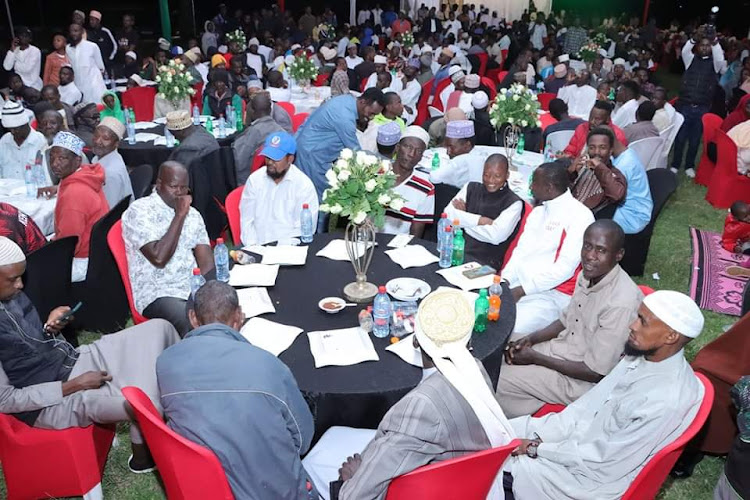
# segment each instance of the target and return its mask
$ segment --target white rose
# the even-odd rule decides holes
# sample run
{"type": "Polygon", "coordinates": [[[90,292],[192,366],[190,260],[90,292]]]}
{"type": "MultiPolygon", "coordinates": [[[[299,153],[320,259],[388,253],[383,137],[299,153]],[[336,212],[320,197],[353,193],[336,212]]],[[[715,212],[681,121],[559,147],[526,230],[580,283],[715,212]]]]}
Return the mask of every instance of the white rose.
{"type": "Polygon", "coordinates": [[[521,122],[521,126],[523,127],[527,127],[528,126],[528,122],[526,120],[522,120],[521,122]]]}
{"type": "Polygon", "coordinates": [[[356,215],[352,221],[355,224],[361,224],[366,219],[367,215],[364,211],[359,211],[356,215]]]}
{"type": "Polygon", "coordinates": [[[343,208],[340,204],[336,204],[330,207],[330,213],[335,215],[341,213],[343,209],[343,208]]]}
{"type": "Polygon", "coordinates": [[[348,162],[344,159],[340,159],[336,162],[335,167],[340,170],[348,170],[349,166],[348,162]]]}
{"type": "Polygon", "coordinates": [[[532,94],[531,98],[533,101],[537,101],[538,99],[537,95],[536,94],[532,94]]]}
{"type": "Polygon", "coordinates": [[[356,154],[355,159],[356,163],[360,164],[364,164],[365,159],[368,155],[363,151],[358,151],[356,154]]]}
{"type": "Polygon", "coordinates": [[[364,165],[369,166],[371,166],[377,163],[377,161],[378,161],[376,157],[371,155],[366,155],[368,156],[365,156],[363,161],[364,165]]]}
{"type": "Polygon", "coordinates": [[[403,208],[404,204],[402,199],[398,198],[391,200],[390,205],[391,208],[397,211],[401,210],[403,208]]]}
{"type": "Polygon", "coordinates": [[[346,148],[341,151],[340,156],[341,159],[348,160],[352,158],[353,156],[353,152],[350,148],[346,148]]]}
{"type": "Polygon", "coordinates": [[[155,81],[158,82],[156,83],[161,82],[161,76],[157,75],[155,79],[155,81]]]}
{"type": "Polygon", "coordinates": [[[179,88],[178,86],[174,86],[174,92],[179,92],[179,88]]]}
{"type": "Polygon", "coordinates": [[[388,160],[382,160],[381,165],[381,167],[385,174],[391,170],[391,162],[388,160]]]}
{"type": "Polygon", "coordinates": [[[501,94],[505,94],[507,91],[507,89],[503,88],[501,89],[500,89],[499,93],[501,94]]]}
{"type": "Polygon", "coordinates": [[[327,197],[328,197],[329,191],[327,188],[323,193],[322,198],[323,201],[326,201],[327,197]]]}
{"type": "Polygon", "coordinates": [[[494,118],[490,119],[490,122],[493,127],[496,127],[498,122],[498,120],[494,118]]]}
{"type": "MultiPolygon", "coordinates": [[[[324,212],[329,212],[331,207],[329,205],[325,204],[321,204],[319,207],[319,211],[324,212]]],[[[325,191],[324,194],[324,198],[325,200],[326,195],[325,191]]]]}
{"type": "Polygon", "coordinates": [[[531,107],[528,103],[525,107],[525,110],[528,111],[532,108],[531,107]]]}
{"type": "Polygon", "coordinates": [[[542,127],[542,123],[539,119],[536,123],[537,128],[538,127],[542,127]]]}
{"type": "Polygon", "coordinates": [[[384,206],[386,206],[391,200],[391,199],[389,195],[385,193],[384,193],[379,196],[377,202],[384,206]]]}
{"type": "Polygon", "coordinates": [[[330,169],[326,172],[325,176],[329,183],[332,187],[336,187],[338,185],[338,181],[336,175],[336,173],[331,169],[330,169]]]}
{"type": "Polygon", "coordinates": [[[373,192],[377,185],[377,181],[373,179],[369,179],[365,184],[365,188],[367,192],[373,192]]]}
{"type": "Polygon", "coordinates": [[[165,80],[167,83],[171,83],[173,79],[174,78],[170,75],[167,75],[165,80]]]}
{"type": "Polygon", "coordinates": [[[347,170],[343,170],[339,172],[338,176],[338,180],[342,182],[344,182],[348,180],[351,175],[351,172],[347,170]]]}
{"type": "Polygon", "coordinates": [[[507,121],[509,124],[513,124],[514,123],[514,119],[511,117],[510,116],[507,120],[507,121]]]}
{"type": "Polygon", "coordinates": [[[518,94],[514,94],[512,98],[514,102],[515,101],[517,101],[521,98],[520,97],[518,94]]]}
{"type": "Polygon", "coordinates": [[[505,101],[507,98],[505,94],[500,94],[502,95],[499,95],[498,99],[501,101],[505,101]]]}

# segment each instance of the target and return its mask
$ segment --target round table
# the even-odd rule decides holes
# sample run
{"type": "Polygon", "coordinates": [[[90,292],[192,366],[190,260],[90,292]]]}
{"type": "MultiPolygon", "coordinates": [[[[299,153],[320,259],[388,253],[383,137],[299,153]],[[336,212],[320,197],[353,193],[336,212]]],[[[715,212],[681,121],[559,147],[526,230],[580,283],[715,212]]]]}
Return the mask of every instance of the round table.
{"type": "Polygon", "coordinates": [[[54,214],[57,198],[55,197],[49,199],[43,198],[30,198],[25,195],[25,184],[23,180],[15,179],[0,179],[0,202],[6,203],[13,206],[27,215],[33,220],[46,237],[54,233],[54,214]]]}
{"type": "MultiPolygon", "coordinates": [[[[292,371],[315,419],[316,439],[331,426],[337,425],[375,429],[388,409],[419,383],[423,371],[384,349],[391,343],[389,338],[382,339],[371,336],[379,361],[362,363],[350,366],[329,366],[316,369],[306,333],[302,333],[279,357],[292,371]]],[[[330,296],[342,296],[343,287],[355,279],[351,263],[347,261],[335,261],[314,255],[331,240],[344,238],[342,233],[318,234],[310,245],[306,266],[284,267],[280,270],[275,286],[267,289],[276,309],[276,314],[263,316],[271,321],[303,328],[305,332],[346,328],[358,326],[358,314],[362,307],[350,307],[337,314],[328,314],[318,309],[318,300],[330,296]]],[[[504,348],[515,322],[515,305],[508,289],[504,288],[500,322],[490,322],[487,331],[481,334],[474,333],[472,342],[473,354],[484,363],[494,388],[497,382],[504,348]]],[[[377,235],[378,244],[368,273],[369,281],[382,285],[392,278],[408,276],[421,279],[430,284],[433,290],[440,286],[452,286],[437,272],[438,264],[404,270],[383,253],[393,235],[377,235]]],[[[433,252],[435,243],[413,240],[433,252]]]]}

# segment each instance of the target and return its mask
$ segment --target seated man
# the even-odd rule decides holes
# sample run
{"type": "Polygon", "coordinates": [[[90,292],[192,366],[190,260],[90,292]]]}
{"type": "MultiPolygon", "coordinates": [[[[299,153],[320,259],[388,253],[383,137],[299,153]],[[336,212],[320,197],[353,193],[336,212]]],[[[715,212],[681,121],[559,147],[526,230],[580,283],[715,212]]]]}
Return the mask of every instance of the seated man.
{"type": "Polygon", "coordinates": [[[134,201],[122,215],[122,233],[125,246],[135,309],[148,318],[163,318],[173,324],[182,337],[190,330],[186,308],[186,301],[190,293],[190,278],[195,267],[199,268],[204,275],[214,268],[214,259],[204,222],[200,214],[191,206],[192,198],[188,193],[188,173],[183,165],[169,160],[160,166],[154,192],[149,196],[134,201]]]}
{"type": "Polygon", "coordinates": [[[178,344],[162,353],[155,364],[162,405],[170,427],[180,435],[212,450],[221,462],[235,498],[308,498],[308,477],[299,458],[309,449],[314,431],[313,418],[289,368],[276,357],[260,348],[253,346],[238,332],[245,319],[235,290],[226,283],[210,281],[195,293],[194,308],[189,311],[191,325],[194,329],[178,344]],[[228,425],[240,432],[227,432],[228,425]]]}
{"type": "MultiPolygon", "coordinates": [[[[550,101],[549,106],[549,111],[553,118],[557,119],[556,123],[549,125],[543,132],[543,143],[546,149],[547,138],[551,133],[559,131],[575,131],[580,125],[586,122],[583,119],[571,117],[568,112],[568,106],[562,99],[556,98],[550,101]]],[[[552,151],[552,154],[557,154],[557,151],[552,151]]]]}
{"type": "Polygon", "coordinates": [[[390,122],[378,127],[377,134],[377,149],[378,155],[384,159],[392,160],[394,158],[394,154],[396,147],[400,140],[402,131],[398,123],[394,122],[390,122]]]}
{"type": "MultiPolygon", "coordinates": [[[[378,75],[385,73],[389,73],[387,69],[388,60],[385,56],[379,55],[374,55],[374,64],[375,72],[369,75],[365,86],[365,90],[372,88],[377,86],[378,75]]],[[[390,84],[390,90],[397,93],[401,92],[403,89],[403,82],[397,78],[393,78],[390,84]]]]}
{"type": "Polygon", "coordinates": [[[587,498],[620,498],[643,467],[656,453],[679,437],[693,422],[704,395],[704,389],[684,357],[684,346],[701,333],[704,321],[701,312],[693,300],[679,292],[660,290],[646,297],[638,309],[638,318],[631,324],[624,357],[598,384],[560,413],[537,418],[527,416],[513,419],[511,423],[518,436],[526,438],[503,469],[512,475],[506,478],[506,485],[512,477],[512,491],[517,499],[548,500],[566,498],[581,498],[584,491],[587,498]]]}
{"type": "Polygon", "coordinates": [[[243,185],[249,176],[253,160],[256,152],[270,134],[283,130],[281,126],[275,122],[272,116],[272,103],[270,95],[266,92],[254,93],[248,102],[247,111],[248,116],[252,116],[252,120],[244,131],[236,137],[232,144],[238,186],[243,185]]]}
{"type": "MultiPolygon", "coordinates": [[[[653,203],[648,178],[644,167],[633,150],[624,146],[620,141],[616,140],[610,154],[614,157],[613,164],[625,177],[627,184],[627,192],[624,202],[619,204],[612,219],[619,224],[627,234],[634,234],[643,230],[650,221],[653,209],[653,203]]],[[[600,154],[607,155],[605,151],[600,151],[600,154]]]]}
{"type": "Polygon", "coordinates": [[[532,333],[554,322],[568,305],[575,285],[576,273],[580,266],[580,251],[585,230],[594,220],[591,211],[573,197],[568,188],[569,181],[566,168],[555,163],[540,165],[534,172],[531,185],[532,194],[539,205],[531,211],[512,256],[502,272],[503,278],[508,281],[517,309],[513,339],[532,333]]]}
{"type": "Polygon", "coordinates": [[[454,65],[449,68],[449,75],[451,83],[442,90],[439,97],[443,110],[447,110],[456,107],[461,109],[469,116],[473,111],[471,103],[472,94],[465,92],[467,76],[460,66],[454,65]]]}
{"type": "Polygon", "coordinates": [[[447,123],[452,121],[467,120],[467,116],[465,112],[459,108],[451,108],[446,111],[444,116],[436,119],[429,125],[428,130],[430,141],[428,147],[438,147],[443,145],[445,138],[447,123]]]}
{"type": "Polygon", "coordinates": [[[245,246],[278,242],[289,244],[291,240],[301,235],[301,213],[304,205],[308,205],[312,215],[314,233],[318,216],[318,204],[317,193],[311,180],[293,164],[296,152],[295,138],[286,132],[275,132],[268,136],[260,153],[264,157],[266,165],[250,175],[245,185],[240,203],[241,241],[245,246]]]}
{"type": "Polygon", "coordinates": [[[0,238],[0,329],[0,412],[12,415],[30,426],[48,429],[65,429],[71,427],[84,427],[94,423],[109,424],[129,420],[132,454],[127,464],[132,472],[146,472],[153,469],[153,461],[121,391],[125,386],[138,386],[156,403],[159,395],[154,369],[157,356],[179,339],[172,325],[162,321],[150,321],[115,334],[106,335],[90,344],[75,348],[57,334],[71,320],[62,318],[71,309],[66,306],[56,307],[43,325],[35,308],[23,291],[22,277],[26,268],[25,256],[16,244],[4,237],[0,238]]]}
{"type": "Polygon", "coordinates": [[[75,134],[84,141],[85,145],[90,148],[92,146],[93,134],[100,121],[100,114],[96,104],[92,102],[88,103],[81,103],[74,108],[75,134]]]}
{"type": "Polygon", "coordinates": [[[386,211],[385,224],[382,232],[390,234],[411,234],[419,238],[423,237],[426,226],[433,222],[435,196],[433,184],[429,180],[429,172],[422,168],[417,166],[423,155],[430,137],[425,130],[418,126],[409,126],[396,147],[395,159],[393,163],[393,172],[397,175],[397,180],[393,190],[404,199],[404,205],[397,212],[391,205],[386,211]]]}
{"type": "Polygon", "coordinates": [[[597,99],[597,90],[589,84],[591,80],[591,76],[589,71],[584,69],[580,71],[575,79],[571,84],[564,87],[558,92],[558,97],[566,103],[570,112],[574,117],[583,118],[588,117],[597,99]]]}
{"type": "Polygon", "coordinates": [[[405,130],[406,126],[404,121],[401,117],[404,111],[404,107],[398,94],[389,91],[384,94],[384,106],[382,112],[372,117],[359,140],[362,149],[369,151],[375,151],[377,148],[377,136],[379,128],[386,124],[394,122],[398,125],[401,131],[405,130]]]}
{"type": "Polygon", "coordinates": [[[489,386],[489,378],[483,368],[466,347],[471,336],[474,323],[473,308],[458,290],[441,291],[429,294],[419,306],[414,344],[415,349],[420,349],[423,373],[421,382],[389,410],[375,431],[337,427],[328,430],[303,461],[319,491],[328,491],[328,483],[337,479],[336,470],[348,454],[338,456],[335,450],[348,450],[353,453],[339,471],[342,484],[338,499],[384,499],[391,480],[424,465],[507,444],[513,437],[508,421],[496,401],[489,386]]]}
{"type": "Polygon", "coordinates": [[[516,236],[524,209],[524,202],[508,187],[508,162],[506,156],[499,154],[492,154],[484,163],[482,182],[469,182],[453,199],[445,209],[449,220],[460,220],[460,227],[464,230],[465,244],[465,251],[473,256],[482,264],[489,265],[499,271],[502,266],[507,248],[516,236]]]}
{"type": "Polygon", "coordinates": [[[446,123],[446,131],[444,144],[449,161],[441,162],[439,168],[431,172],[430,179],[433,184],[445,183],[460,188],[471,182],[480,182],[482,178],[484,161],[487,155],[479,151],[475,147],[476,138],[473,121],[468,120],[459,120],[446,123]]]}
{"type": "Polygon", "coordinates": [[[588,154],[580,156],[567,167],[571,181],[571,192],[574,198],[581,202],[593,212],[597,218],[611,218],[620,202],[625,199],[627,188],[627,182],[622,172],[612,165],[611,155],[614,144],[614,134],[607,128],[601,127],[589,131],[587,146],[588,154]]]}
{"type": "Polygon", "coordinates": [[[622,83],[616,94],[616,101],[617,105],[612,115],[612,123],[622,129],[631,124],[636,122],[636,111],[639,105],[640,90],[638,85],[635,81],[629,80],[622,83]]]}
{"type": "MultiPolygon", "coordinates": [[[[47,142],[43,134],[31,128],[27,117],[21,105],[12,101],[8,101],[3,105],[1,124],[7,131],[0,139],[0,176],[4,179],[15,179],[24,180],[25,170],[26,165],[34,165],[37,153],[46,149],[47,142]]],[[[52,183],[44,163],[44,170],[47,175],[45,179],[48,186],[52,183]]]]}
{"type": "Polygon", "coordinates": [[[166,121],[166,126],[169,130],[180,143],[171,153],[169,160],[180,164],[189,169],[192,162],[220,148],[219,144],[212,134],[206,131],[204,127],[194,125],[191,117],[187,110],[167,112],[166,121]]]}
{"type": "Polygon", "coordinates": [[[77,105],[83,101],[83,95],[75,83],[75,74],[73,68],[70,66],[64,66],[60,68],[59,75],[60,83],[58,87],[62,102],[72,107],[77,105]]]}
{"type": "Polygon", "coordinates": [[[673,123],[676,111],[674,107],[668,102],[668,98],[667,91],[662,87],[657,87],[654,92],[651,100],[654,105],[656,110],[652,121],[660,133],[669,127],[673,123]]]}
{"type": "Polygon", "coordinates": [[[592,109],[587,122],[580,125],[576,128],[575,133],[563,153],[565,156],[576,157],[580,155],[586,145],[589,131],[593,129],[605,125],[609,126],[613,131],[618,141],[627,147],[628,142],[624,134],[620,128],[611,124],[610,118],[612,107],[607,101],[597,101],[592,109]]]}
{"type": "Polygon", "coordinates": [[[0,235],[8,238],[18,245],[26,255],[44,246],[47,242],[43,233],[33,220],[26,214],[8,203],[0,202],[0,235]]]}
{"type": "Polygon", "coordinates": [[[132,200],[134,195],[128,171],[123,159],[117,149],[125,133],[125,126],[117,119],[113,117],[105,117],[95,130],[92,142],[92,151],[95,155],[92,161],[93,164],[99,164],[104,169],[105,177],[103,191],[110,207],[117,205],[123,198],[128,197],[132,200]]]}
{"type": "Polygon", "coordinates": [[[275,70],[273,70],[268,72],[266,76],[267,84],[267,90],[270,96],[270,99],[274,102],[287,102],[291,101],[291,89],[289,89],[282,73],[275,70]]]}
{"type": "Polygon", "coordinates": [[[542,329],[518,340],[509,343],[497,388],[497,400],[509,418],[536,413],[545,403],[570,404],[584,394],[612,370],[620,360],[623,345],[629,332],[628,326],[634,320],[643,295],[636,285],[619,265],[624,253],[624,234],[621,228],[610,219],[593,222],[586,230],[581,251],[582,271],[577,278],[576,287],[570,303],[557,320],[542,329]]]}
{"type": "Polygon", "coordinates": [[[623,131],[629,144],[641,139],[653,137],[659,137],[659,130],[652,121],[656,112],[656,108],[652,101],[645,101],[639,105],[636,114],[636,123],[626,126],[623,131]]]}
{"type": "Polygon", "coordinates": [[[84,142],[72,133],[63,131],[56,135],[50,150],[51,169],[55,176],[61,180],[58,190],[58,196],[54,214],[55,240],[71,236],[77,236],[78,240],[75,250],[72,271],[72,281],[77,282],[86,280],[91,232],[93,227],[110,209],[103,191],[105,175],[103,168],[99,164],[87,165],[82,163],[84,142]]]}

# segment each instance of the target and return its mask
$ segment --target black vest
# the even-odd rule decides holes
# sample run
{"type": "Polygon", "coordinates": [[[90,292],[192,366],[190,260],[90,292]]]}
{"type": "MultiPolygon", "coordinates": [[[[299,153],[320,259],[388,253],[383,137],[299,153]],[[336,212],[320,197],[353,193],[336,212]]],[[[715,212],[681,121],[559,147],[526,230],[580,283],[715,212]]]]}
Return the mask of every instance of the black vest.
{"type": "MultiPolygon", "coordinates": [[[[502,189],[494,193],[487,192],[482,183],[472,182],[467,185],[467,193],[466,206],[467,212],[494,219],[514,203],[522,200],[506,186],[502,189]]],[[[509,237],[499,245],[495,245],[478,241],[465,232],[465,252],[475,258],[482,264],[489,265],[499,271],[502,265],[508,247],[519,232],[520,222],[509,237]]]]}
{"type": "Polygon", "coordinates": [[[705,59],[695,56],[683,75],[681,88],[679,96],[679,100],[688,104],[697,105],[704,105],[711,106],[718,81],[717,74],[714,67],[713,57],[710,56],[705,59]]]}

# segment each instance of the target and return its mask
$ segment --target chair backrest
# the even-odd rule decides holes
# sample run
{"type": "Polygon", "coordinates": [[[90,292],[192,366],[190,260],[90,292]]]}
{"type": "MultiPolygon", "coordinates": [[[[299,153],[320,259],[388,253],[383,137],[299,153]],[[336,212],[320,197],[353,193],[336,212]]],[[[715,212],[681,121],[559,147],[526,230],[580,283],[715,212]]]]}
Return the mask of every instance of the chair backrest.
{"type": "Polygon", "coordinates": [[[737,166],[737,159],[738,151],[736,143],[729,137],[727,133],[717,128],[713,137],[717,147],[717,156],[716,169],[713,175],[725,176],[730,178],[739,177],[737,166]]]}
{"type": "Polygon", "coordinates": [[[656,147],[647,166],[645,165],[646,170],[650,170],[656,168],[666,168],[667,164],[666,161],[663,161],[663,150],[665,146],[664,139],[660,136],[662,140],[656,147]]]}
{"type": "Polygon", "coordinates": [[[679,112],[675,112],[675,115],[670,126],[659,135],[665,139],[664,148],[663,146],[661,163],[667,166],[669,155],[677,135],[685,120],[683,115],[679,112]]]}
{"type": "Polygon", "coordinates": [[[360,83],[360,87],[359,89],[361,93],[365,93],[364,92],[366,89],[367,82],[369,81],[369,77],[365,78],[364,77],[360,83]]]}
{"type": "Polygon", "coordinates": [[[435,78],[432,78],[426,82],[422,86],[422,91],[419,99],[417,105],[417,117],[415,121],[415,125],[421,125],[427,119],[428,115],[428,110],[427,108],[430,95],[430,91],[435,78]]]}
{"type": "Polygon", "coordinates": [[[520,440],[513,440],[507,445],[469,454],[456,458],[421,467],[409,473],[396,478],[390,483],[385,500],[424,500],[440,498],[445,499],[482,500],[486,498],[495,479],[503,464],[512,451],[518,447],[520,440]]]}
{"type": "Polygon", "coordinates": [[[139,324],[148,320],[138,312],[135,307],[132,292],[132,288],[130,280],[125,245],[122,234],[122,223],[119,219],[111,228],[107,236],[107,241],[118,268],[120,275],[127,297],[131,313],[135,324],[139,324]]]}
{"type": "Polygon", "coordinates": [[[239,246],[241,243],[241,231],[240,210],[239,206],[244,186],[240,186],[230,192],[225,199],[225,207],[227,214],[228,221],[234,244],[239,246]]]}
{"type": "Polygon", "coordinates": [[[105,267],[107,267],[111,264],[114,268],[115,264],[107,243],[107,236],[114,223],[120,220],[122,215],[129,205],[130,201],[130,197],[125,197],[116,204],[113,208],[93,225],[91,233],[89,249],[89,258],[87,274],[87,280],[94,277],[91,273],[98,273],[103,272],[105,267]]]}
{"type": "Polygon", "coordinates": [[[493,102],[497,94],[496,87],[496,83],[492,80],[486,77],[482,76],[480,80],[482,86],[486,87],[486,90],[489,91],[488,97],[491,104],[493,102]]]}
{"type": "Polygon", "coordinates": [[[431,106],[441,111],[445,112],[444,105],[448,103],[443,103],[440,97],[442,91],[448,86],[452,83],[450,78],[445,78],[438,84],[435,92],[431,106]]]}
{"type": "Polygon", "coordinates": [[[702,131],[704,144],[704,151],[705,149],[705,145],[709,143],[714,141],[714,135],[715,131],[719,129],[723,121],[721,117],[715,114],[711,113],[706,113],[701,117],[703,127],[702,131]]]}
{"type": "Polygon", "coordinates": [[[251,166],[251,174],[257,170],[265,166],[265,157],[260,154],[260,152],[262,149],[262,145],[257,148],[254,154],[253,159],[251,166]]]}
{"type": "Polygon", "coordinates": [[[644,168],[651,163],[651,159],[660,143],[663,144],[663,139],[660,137],[649,137],[632,142],[627,147],[635,152],[644,168]]]}
{"type": "Polygon", "coordinates": [[[482,78],[486,76],[485,75],[489,58],[489,56],[487,53],[483,52],[484,53],[480,53],[476,54],[476,55],[479,60],[480,64],[479,68],[478,73],[482,78]]]}
{"type": "Polygon", "coordinates": [[[497,82],[499,83],[503,81],[507,75],[508,73],[508,71],[500,71],[497,75],[497,82]]]}
{"type": "Polygon", "coordinates": [[[556,94],[552,93],[544,92],[537,95],[542,111],[549,111],[549,105],[551,101],[557,97],[556,94]]]}
{"type": "Polygon", "coordinates": [[[564,151],[570,142],[575,132],[574,130],[562,130],[560,131],[553,132],[548,135],[544,147],[544,152],[550,152],[553,154],[564,151]]]}
{"type": "Polygon", "coordinates": [[[644,285],[638,285],[638,287],[644,295],[645,296],[647,296],[653,293],[654,293],[654,289],[648,286],[644,285]]]}
{"type": "Polygon", "coordinates": [[[221,462],[212,451],[179,435],[167,426],[149,398],[142,390],[136,387],[124,387],[122,393],[132,407],[165,486],[168,499],[216,499],[234,499],[221,462]]]}
{"type": "Polygon", "coordinates": [[[152,184],[154,172],[152,166],[148,164],[142,164],[132,169],[129,173],[129,175],[135,199],[141,198],[147,195],[152,184]]]}
{"type": "Polygon", "coordinates": [[[714,396],[714,387],[702,373],[696,373],[697,377],[704,386],[704,395],[698,411],[693,421],[683,433],[682,435],[659,451],[649,460],[631,484],[623,496],[622,500],[637,500],[652,499],[656,497],[664,481],[688,443],[701,430],[709,415],[712,407],[714,396]]]}
{"type": "Polygon", "coordinates": [[[292,118],[292,126],[294,133],[295,131],[296,133],[299,128],[306,120],[309,116],[309,113],[296,113],[292,118]]]}
{"type": "Polygon", "coordinates": [[[71,283],[71,271],[74,252],[78,239],[77,235],[54,240],[27,255],[25,273],[23,277],[24,291],[36,308],[41,318],[47,318],[52,309],[61,305],[70,304],[72,296],[71,283]]]}
{"type": "Polygon", "coordinates": [[[154,117],[154,101],[156,94],[156,88],[152,87],[135,87],[122,92],[122,103],[123,107],[132,108],[134,111],[136,121],[151,121],[154,117]]]}
{"type": "Polygon", "coordinates": [[[676,191],[677,185],[677,176],[668,169],[656,169],[647,172],[647,176],[653,203],[653,209],[651,219],[647,228],[651,225],[651,230],[660,213],[670,196],[676,191]]]}
{"type": "Polygon", "coordinates": [[[313,85],[318,87],[323,86],[327,83],[328,79],[331,75],[330,73],[328,73],[318,74],[313,85]]]}
{"type": "Polygon", "coordinates": [[[510,259],[514,250],[518,243],[523,232],[525,227],[525,223],[533,208],[529,203],[524,202],[523,214],[521,219],[519,228],[518,232],[513,240],[508,247],[505,254],[504,259],[502,266],[503,268],[506,266],[510,259]]]}
{"type": "Polygon", "coordinates": [[[294,116],[296,112],[296,109],[294,104],[290,102],[280,101],[282,102],[276,102],[275,104],[286,110],[290,117],[294,116]]]}

